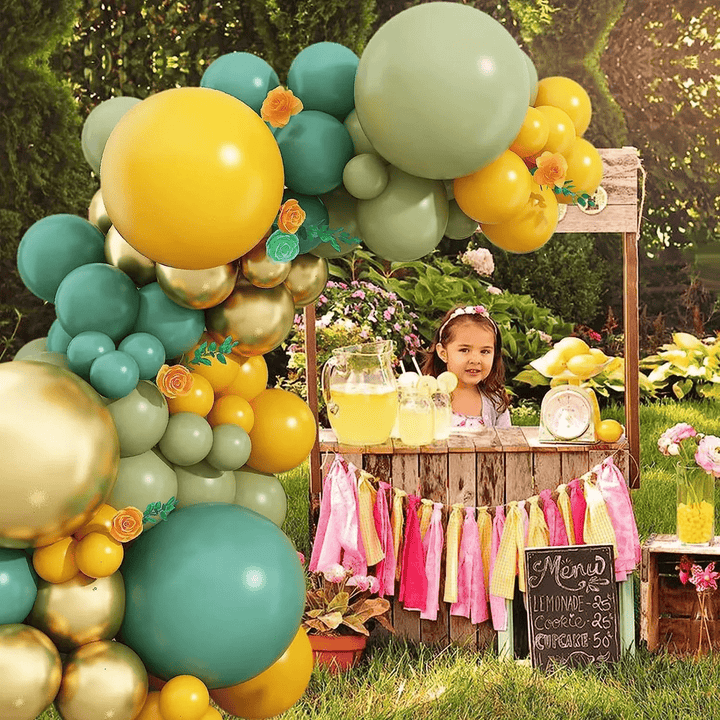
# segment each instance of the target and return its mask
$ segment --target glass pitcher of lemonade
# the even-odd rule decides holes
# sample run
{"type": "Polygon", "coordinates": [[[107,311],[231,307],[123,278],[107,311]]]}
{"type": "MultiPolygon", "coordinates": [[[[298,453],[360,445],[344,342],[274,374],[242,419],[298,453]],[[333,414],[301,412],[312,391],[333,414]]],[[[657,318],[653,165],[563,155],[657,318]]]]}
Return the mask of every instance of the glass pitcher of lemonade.
{"type": "Polygon", "coordinates": [[[322,389],[328,412],[329,421],[340,443],[357,446],[381,444],[388,440],[395,422],[398,404],[396,384],[392,366],[393,341],[377,341],[359,345],[336,348],[322,370],[322,389]]]}

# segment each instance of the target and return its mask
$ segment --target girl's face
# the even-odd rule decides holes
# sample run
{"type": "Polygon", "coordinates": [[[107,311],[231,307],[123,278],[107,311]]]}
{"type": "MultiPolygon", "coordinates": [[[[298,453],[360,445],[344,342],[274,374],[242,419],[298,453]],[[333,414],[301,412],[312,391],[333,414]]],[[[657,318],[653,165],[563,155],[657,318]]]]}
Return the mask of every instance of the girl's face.
{"type": "Polygon", "coordinates": [[[495,334],[492,329],[472,322],[464,322],[454,327],[452,339],[448,341],[446,345],[438,344],[436,348],[439,357],[446,363],[448,370],[454,373],[458,378],[460,388],[475,386],[488,377],[492,369],[495,353],[495,334]]]}

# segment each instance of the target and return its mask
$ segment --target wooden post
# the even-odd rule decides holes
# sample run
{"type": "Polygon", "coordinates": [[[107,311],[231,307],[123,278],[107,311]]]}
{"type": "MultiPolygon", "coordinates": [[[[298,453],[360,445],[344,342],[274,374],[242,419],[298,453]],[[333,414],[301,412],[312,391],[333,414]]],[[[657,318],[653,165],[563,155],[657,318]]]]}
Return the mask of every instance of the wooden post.
{"type": "Polygon", "coordinates": [[[313,413],[317,428],[315,440],[309,456],[310,485],[309,522],[310,543],[314,537],[319,511],[322,486],[319,444],[319,426],[317,380],[317,356],[315,310],[314,303],[304,307],[306,366],[307,402],[313,413]]]}
{"type": "Polygon", "coordinates": [[[630,447],[629,484],[631,488],[638,488],[640,483],[639,472],[640,450],[639,415],[639,289],[638,262],[638,236],[636,232],[623,233],[624,274],[624,294],[623,298],[625,361],[625,406],[626,432],[630,447]]]}

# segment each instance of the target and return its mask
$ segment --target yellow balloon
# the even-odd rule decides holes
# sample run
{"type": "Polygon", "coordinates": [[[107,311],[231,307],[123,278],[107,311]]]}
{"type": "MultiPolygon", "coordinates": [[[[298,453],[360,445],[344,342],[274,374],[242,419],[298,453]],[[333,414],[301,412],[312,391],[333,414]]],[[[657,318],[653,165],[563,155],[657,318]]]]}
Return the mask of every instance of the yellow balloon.
{"type": "Polygon", "coordinates": [[[91,518],[109,495],[115,481],[119,460],[119,441],[112,417],[99,396],[88,384],[67,370],[31,359],[0,364],[0,498],[0,547],[21,548],[48,545],[71,534],[91,518]]]}
{"type": "Polygon", "coordinates": [[[172,678],[163,686],[160,692],[159,706],[163,720],[200,720],[209,707],[209,692],[204,683],[196,677],[189,675],[180,675],[172,678]]]}
{"type": "Polygon", "coordinates": [[[531,191],[530,198],[523,209],[515,216],[502,224],[481,224],[481,230],[492,243],[505,250],[516,253],[527,253],[537,250],[548,241],[555,231],[558,221],[558,205],[553,191],[549,187],[531,191]]]}
{"type": "Polygon", "coordinates": [[[507,149],[499,158],[471,175],[455,179],[453,184],[455,199],[464,214],[480,223],[494,224],[503,222],[518,214],[528,201],[533,186],[531,174],[522,159],[507,149]]]}
{"type": "Polygon", "coordinates": [[[546,105],[558,108],[565,112],[573,122],[577,136],[582,136],[588,128],[592,112],[591,101],[589,95],[581,85],[572,79],[561,76],[554,76],[541,79],[537,85],[538,91],[535,102],[536,106],[546,105]]]}
{"type": "Polygon", "coordinates": [[[134,651],[121,643],[102,640],[83,645],[65,659],[62,682],[55,704],[64,720],[134,720],[144,705],[148,689],[148,677],[143,663],[134,651]]]}
{"type": "Polygon", "coordinates": [[[58,651],[48,637],[37,629],[21,624],[0,625],[0,717],[4,720],[34,720],[53,702],[60,686],[62,675],[62,665],[58,651]]]}
{"type": "Polygon", "coordinates": [[[315,302],[326,286],[328,278],[328,264],[326,259],[308,254],[303,254],[296,257],[292,262],[292,266],[289,274],[285,281],[285,286],[291,293],[296,307],[304,307],[315,302]]]}
{"type": "Polygon", "coordinates": [[[117,572],[108,577],[92,579],[80,573],[67,582],[56,584],[41,581],[38,585],[37,599],[26,622],[47,634],[61,652],[69,652],[82,645],[99,640],[113,639],[119,630],[124,616],[125,604],[125,591],[123,577],[117,572]]]}
{"type": "MultiPolygon", "coordinates": [[[[602,159],[596,148],[583,138],[577,138],[565,155],[568,165],[565,181],[572,181],[573,186],[572,191],[578,195],[585,193],[592,195],[597,189],[602,179],[603,173],[602,159]]],[[[569,196],[558,195],[558,202],[569,204],[574,201],[569,196]]]]}
{"type": "Polygon", "coordinates": [[[232,358],[238,366],[238,373],[229,386],[220,390],[217,395],[236,395],[250,401],[266,388],[268,380],[268,370],[266,362],[262,355],[244,357],[233,354],[232,358]]]}
{"type": "Polygon", "coordinates": [[[104,503],[98,510],[88,523],[85,524],[73,534],[76,540],[80,540],[86,535],[91,532],[102,532],[109,535],[111,528],[113,519],[118,511],[110,505],[104,503]]]}
{"type": "Polygon", "coordinates": [[[76,557],[77,565],[81,572],[91,578],[107,577],[113,574],[119,569],[124,557],[124,549],[122,544],[111,537],[101,532],[91,532],[78,543],[76,551],[76,557]]]}
{"type": "Polygon", "coordinates": [[[70,536],[57,541],[51,544],[37,549],[33,554],[33,566],[39,576],[44,580],[51,583],[63,583],[74,577],[78,572],[76,557],[77,540],[70,536]]]}
{"type": "Polygon", "coordinates": [[[155,281],[156,277],[155,270],[155,263],[140,253],[128,243],[112,225],[106,235],[104,248],[106,261],[124,272],[140,287],[155,281]]]}
{"type": "Polygon", "coordinates": [[[210,343],[215,342],[214,338],[207,334],[203,334],[198,342],[186,355],[185,363],[194,374],[202,376],[209,382],[215,394],[219,393],[230,386],[235,380],[239,371],[238,363],[232,362],[232,356],[225,356],[226,363],[221,362],[215,357],[205,358],[211,364],[207,365],[202,363],[190,363],[195,354],[196,349],[204,342],[210,343]]]}
{"type": "Polygon", "coordinates": [[[183,87],[163,91],[149,96],[125,114],[112,131],[104,150],[101,168],[101,182],[108,215],[125,239],[138,251],[156,262],[182,269],[203,269],[217,267],[240,257],[257,244],[272,224],[281,205],[284,183],[282,158],[271,131],[256,112],[233,96],[211,88],[183,87]]]}
{"type": "Polygon", "coordinates": [[[509,149],[522,158],[528,158],[540,152],[548,140],[549,132],[549,127],[547,119],[545,115],[534,107],[529,107],[521,129],[509,149]]]}
{"type": "Polygon", "coordinates": [[[576,137],[576,132],[571,119],[565,112],[553,106],[547,105],[543,105],[536,108],[545,118],[548,124],[549,134],[546,142],[539,154],[546,151],[553,153],[558,152],[562,154],[569,150],[576,137]]]}
{"type": "Polygon", "coordinates": [[[251,680],[226,688],[212,690],[210,694],[213,700],[226,712],[250,720],[262,720],[282,714],[298,701],[305,691],[310,679],[314,663],[312,649],[304,628],[300,627],[294,639],[283,655],[274,664],[251,680]]]}
{"type": "Polygon", "coordinates": [[[145,703],[140,713],[135,720],[164,720],[160,712],[159,703],[159,699],[160,695],[159,691],[154,691],[148,693],[145,703]]]}
{"type": "Polygon", "coordinates": [[[243,275],[254,286],[265,289],[275,287],[284,282],[290,272],[291,262],[278,262],[267,255],[266,242],[262,241],[240,258],[240,262],[243,275]]]}

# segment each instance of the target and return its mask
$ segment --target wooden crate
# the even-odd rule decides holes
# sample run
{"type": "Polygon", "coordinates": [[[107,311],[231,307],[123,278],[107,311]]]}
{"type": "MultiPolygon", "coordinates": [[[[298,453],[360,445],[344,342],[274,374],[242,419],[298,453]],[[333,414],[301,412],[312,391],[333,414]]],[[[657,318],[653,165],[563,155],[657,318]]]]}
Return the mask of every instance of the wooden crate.
{"type": "MultiPolygon", "coordinates": [[[[381,446],[360,447],[340,445],[331,430],[320,430],[320,450],[324,477],[336,452],[356,466],[408,493],[444,503],[446,515],[450,504],[461,503],[466,506],[496,506],[514,500],[526,499],[544,489],[554,489],[562,482],[567,483],[585,473],[608,456],[614,455],[614,460],[627,479],[629,450],[627,442],[584,445],[558,444],[539,444],[537,427],[512,427],[507,429],[485,428],[473,434],[453,435],[447,440],[420,447],[409,447],[394,439],[381,446]]],[[[393,622],[399,636],[428,643],[456,643],[482,649],[494,642],[495,634],[489,622],[474,626],[468,619],[449,615],[449,605],[441,601],[437,622],[420,620],[419,613],[406,611],[396,601],[393,606],[393,622]]],[[[320,503],[320,493],[311,493],[312,527],[316,524],[320,503]]],[[[440,596],[445,591],[441,579],[440,596]]]]}
{"type": "MultiPolygon", "coordinates": [[[[712,561],[717,561],[720,568],[720,537],[715,537],[712,545],[705,547],[697,547],[680,545],[675,535],[653,535],[644,543],[642,551],[640,638],[646,641],[648,650],[654,652],[665,649],[674,654],[694,653],[697,649],[694,643],[690,647],[691,619],[697,594],[693,584],[681,585],[676,567],[682,555],[687,555],[695,562],[703,566],[712,561]]],[[[715,649],[720,649],[720,620],[711,621],[710,633],[715,649]]],[[[720,618],[720,593],[712,593],[713,618],[720,618]]]]}

